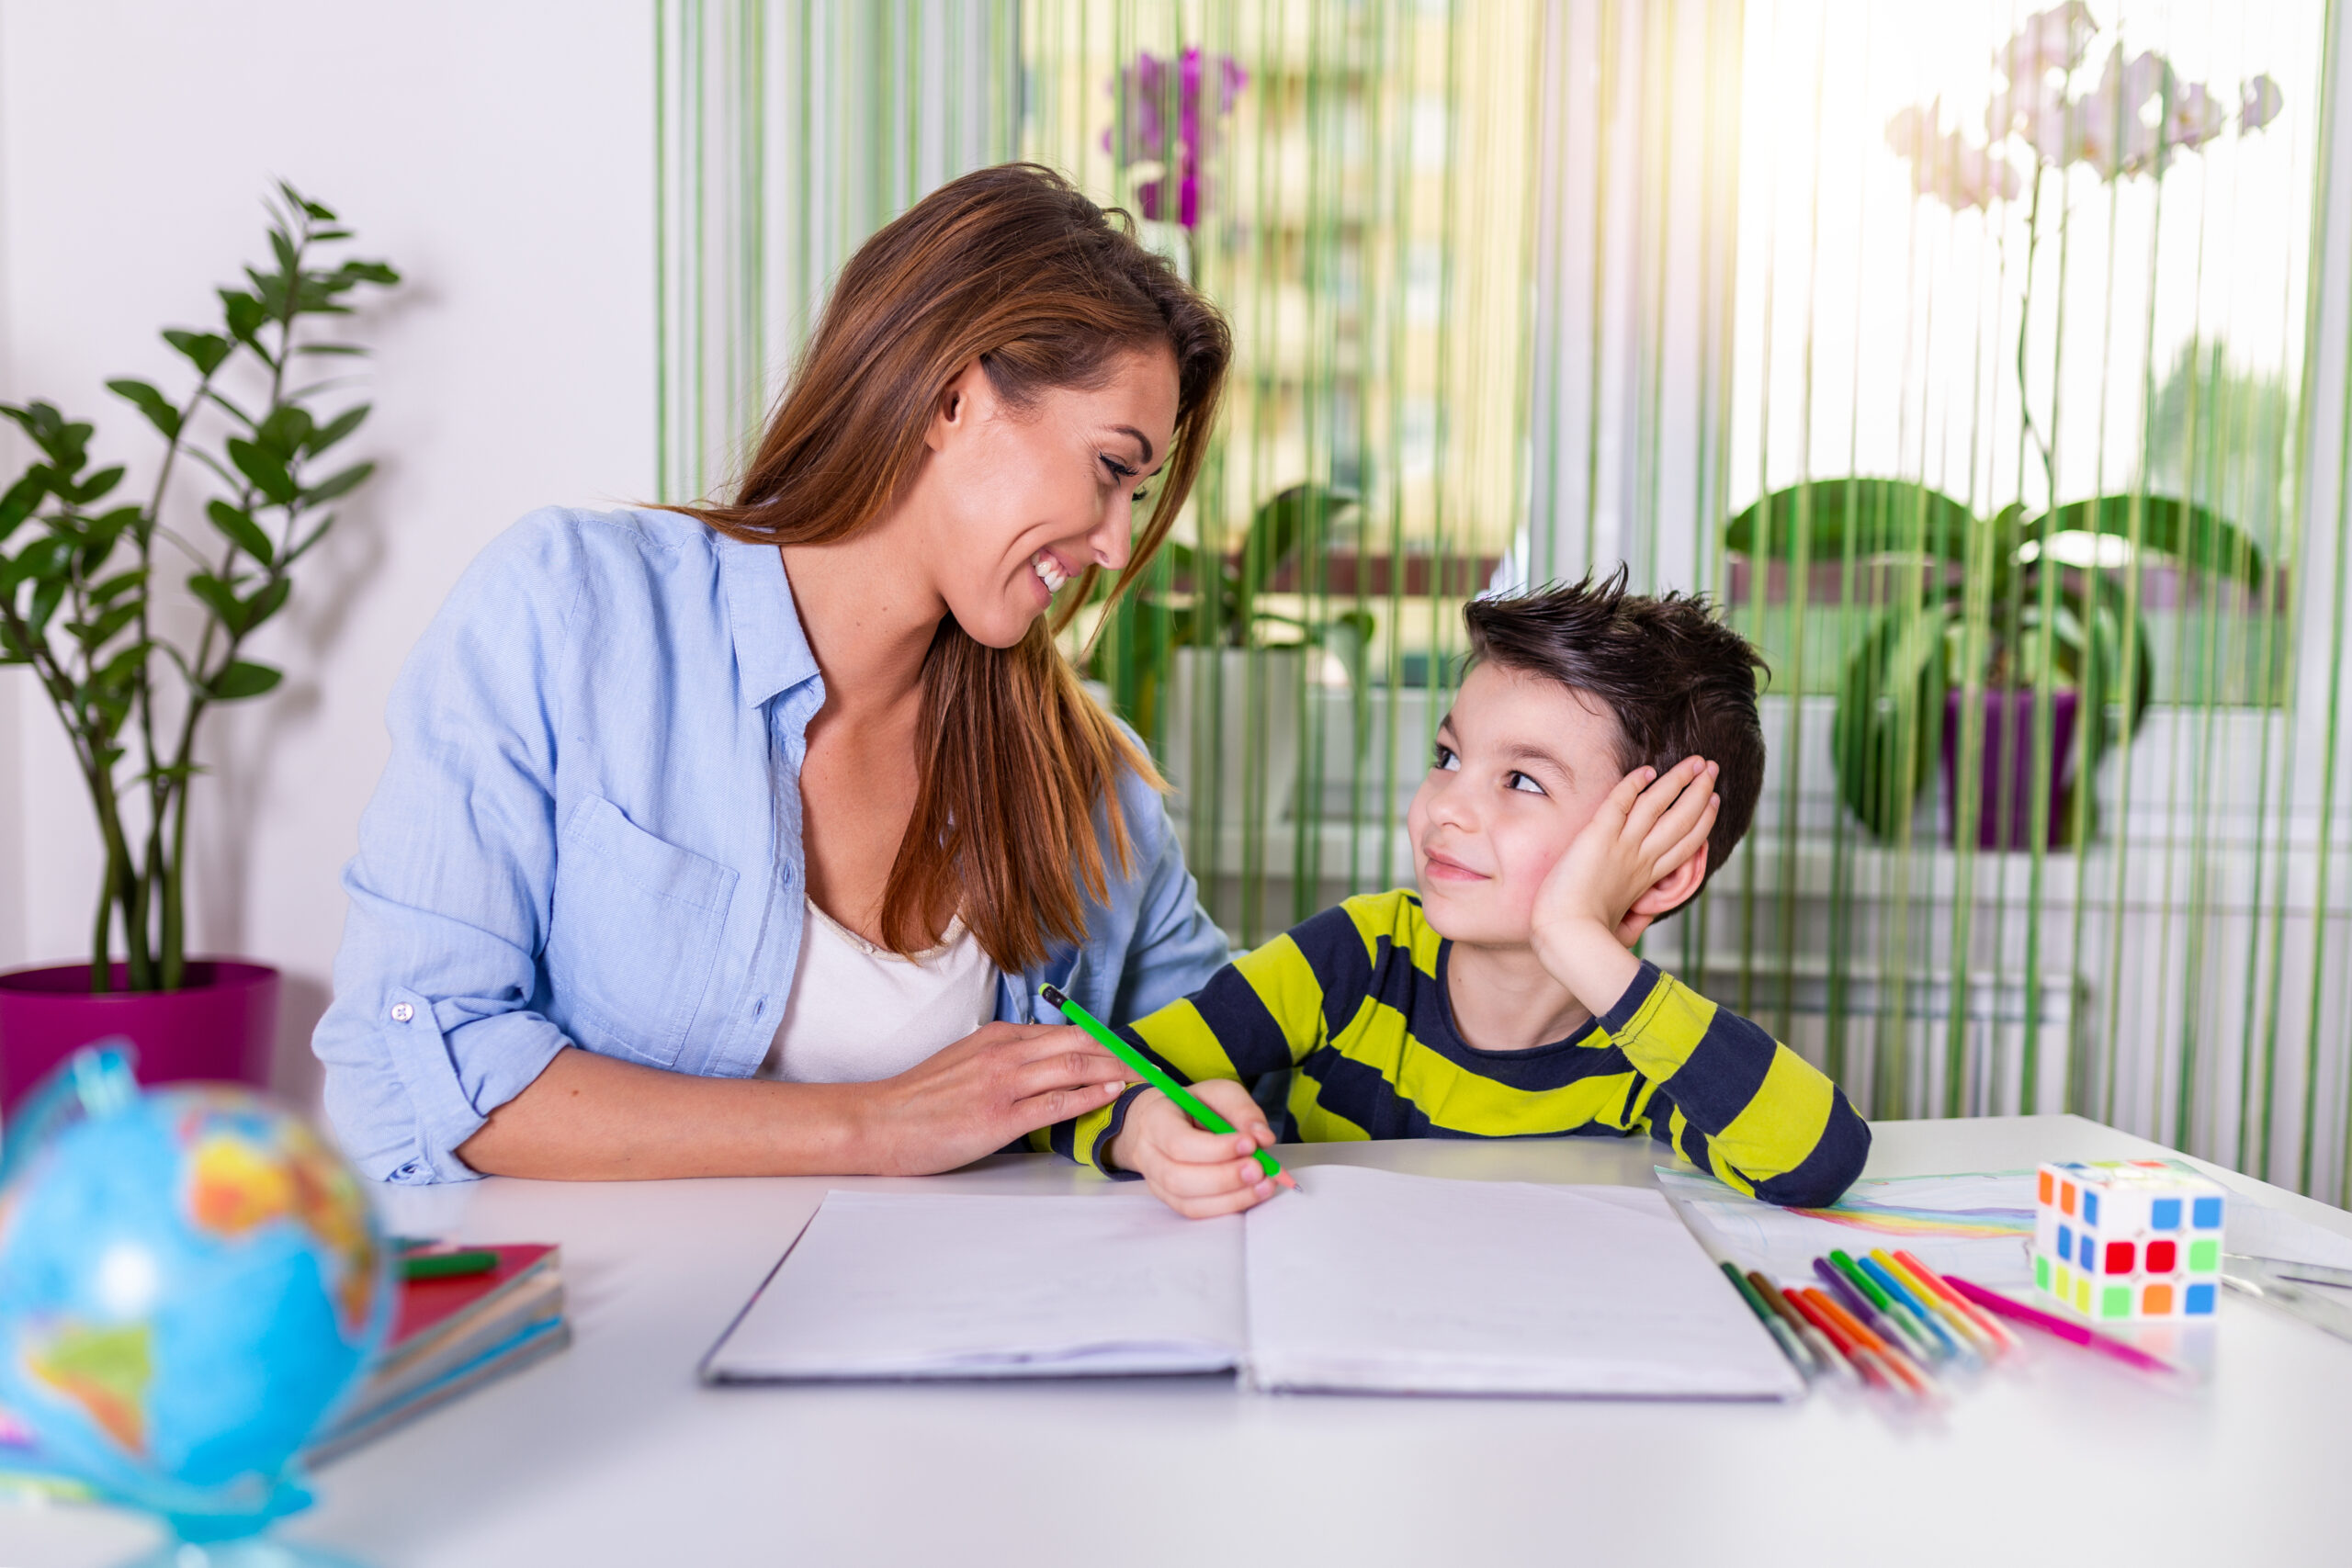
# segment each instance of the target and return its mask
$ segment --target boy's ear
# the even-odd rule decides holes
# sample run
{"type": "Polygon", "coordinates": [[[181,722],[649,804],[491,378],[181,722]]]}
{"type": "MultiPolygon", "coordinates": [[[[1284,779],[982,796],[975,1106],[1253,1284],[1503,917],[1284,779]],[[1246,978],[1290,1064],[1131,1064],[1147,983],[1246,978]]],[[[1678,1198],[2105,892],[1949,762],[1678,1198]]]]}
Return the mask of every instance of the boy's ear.
{"type": "Polygon", "coordinates": [[[1710,859],[1711,845],[1702,842],[1697,852],[1687,861],[1666,874],[1635,899],[1629,908],[1628,914],[1645,916],[1654,920],[1678,908],[1694,896],[1704,880],[1710,859]]]}

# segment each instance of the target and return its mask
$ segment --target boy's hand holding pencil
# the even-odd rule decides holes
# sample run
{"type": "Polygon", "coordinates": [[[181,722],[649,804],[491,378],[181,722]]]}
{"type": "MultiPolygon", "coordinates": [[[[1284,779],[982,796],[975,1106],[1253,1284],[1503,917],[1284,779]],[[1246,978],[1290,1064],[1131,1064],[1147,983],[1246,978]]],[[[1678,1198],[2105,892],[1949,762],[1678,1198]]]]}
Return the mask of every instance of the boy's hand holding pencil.
{"type": "Polygon", "coordinates": [[[1150,1191],[1187,1218],[1203,1218],[1238,1212],[1273,1196],[1277,1187],[1255,1157],[1256,1149],[1273,1147],[1277,1138],[1246,1088],[1233,1080],[1216,1079],[1192,1084],[1192,1092],[1232,1124],[1234,1133],[1215,1133],[1200,1127],[1166,1095],[1154,1089],[1136,1099],[1108,1154],[1115,1166],[1142,1177],[1150,1191]]]}

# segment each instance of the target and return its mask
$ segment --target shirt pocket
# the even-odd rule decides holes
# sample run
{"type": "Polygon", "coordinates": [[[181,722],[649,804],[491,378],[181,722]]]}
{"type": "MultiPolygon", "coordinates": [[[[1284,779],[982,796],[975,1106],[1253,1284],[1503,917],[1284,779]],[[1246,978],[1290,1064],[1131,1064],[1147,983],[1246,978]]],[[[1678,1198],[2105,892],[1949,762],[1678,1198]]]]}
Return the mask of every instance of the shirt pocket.
{"type": "Polygon", "coordinates": [[[735,870],[660,839],[635,824],[609,801],[591,795],[574,808],[561,829],[546,961],[554,1018],[578,1043],[601,1053],[666,1067],[677,1059],[707,988],[738,875],[735,870]]]}

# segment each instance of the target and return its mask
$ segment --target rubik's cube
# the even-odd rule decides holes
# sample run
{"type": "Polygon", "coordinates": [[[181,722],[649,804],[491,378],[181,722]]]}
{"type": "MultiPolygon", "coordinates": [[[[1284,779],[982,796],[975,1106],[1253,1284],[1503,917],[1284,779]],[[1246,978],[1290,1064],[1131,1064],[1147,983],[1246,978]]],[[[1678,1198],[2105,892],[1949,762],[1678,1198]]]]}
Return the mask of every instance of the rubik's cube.
{"type": "Polygon", "coordinates": [[[2224,1190],[2176,1160],[2043,1164],[2037,1172],[2036,1286],[2084,1315],[2098,1319],[2176,1319],[2211,1316],[2216,1311],[2224,1218],[2224,1190]]]}

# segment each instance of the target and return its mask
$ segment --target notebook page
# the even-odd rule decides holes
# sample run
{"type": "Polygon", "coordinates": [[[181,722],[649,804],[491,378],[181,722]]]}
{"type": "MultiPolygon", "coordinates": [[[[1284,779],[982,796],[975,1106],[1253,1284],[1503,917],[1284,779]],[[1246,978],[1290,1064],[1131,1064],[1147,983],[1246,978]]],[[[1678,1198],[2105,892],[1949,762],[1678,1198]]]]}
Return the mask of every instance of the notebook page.
{"type": "Polygon", "coordinates": [[[707,1381],[1020,1377],[1216,1371],[1237,1366],[1243,1339],[1239,1218],[1189,1223],[1143,1191],[1088,1197],[1028,1197],[831,1191],[782,1263],[704,1363],[707,1381]]]}
{"type": "Polygon", "coordinates": [[[1777,1399],[1802,1393],[1802,1381],[1657,1190],[1643,1189],[1454,1181],[1334,1165],[1298,1171],[1302,1189],[1248,1212],[1246,1239],[1250,1379],[1259,1388],[1405,1393],[1777,1399]]]}

